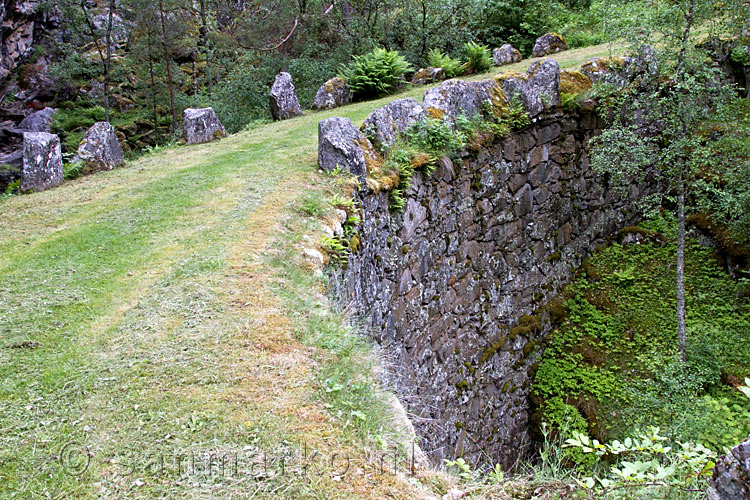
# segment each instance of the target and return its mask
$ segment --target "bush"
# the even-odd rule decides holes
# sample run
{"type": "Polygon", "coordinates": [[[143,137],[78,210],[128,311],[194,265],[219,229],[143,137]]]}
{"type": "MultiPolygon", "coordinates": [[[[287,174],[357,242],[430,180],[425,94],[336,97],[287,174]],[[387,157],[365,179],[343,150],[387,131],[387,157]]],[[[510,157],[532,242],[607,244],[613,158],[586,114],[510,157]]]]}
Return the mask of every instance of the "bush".
{"type": "Polygon", "coordinates": [[[467,74],[480,73],[489,70],[492,65],[492,58],[491,53],[488,47],[484,45],[480,45],[474,42],[469,42],[463,46],[467,59],[463,66],[467,74]]]}
{"type": "Polygon", "coordinates": [[[428,53],[427,59],[429,66],[443,68],[446,78],[453,78],[461,74],[462,71],[461,62],[452,58],[448,55],[442,53],[438,48],[433,48],[428,53]]]}
{"type": "Polygon", "coordinates": [[[354,56],[354,62],[347,66],[340,66],[340,76],[347,80],[353,96],[358,99],[378,97],[393,92],[406,73],[411,70],[411,65],[396,51],[392,51],[382,48],[375,48],[372,52],[359,56],[354,56]]]}

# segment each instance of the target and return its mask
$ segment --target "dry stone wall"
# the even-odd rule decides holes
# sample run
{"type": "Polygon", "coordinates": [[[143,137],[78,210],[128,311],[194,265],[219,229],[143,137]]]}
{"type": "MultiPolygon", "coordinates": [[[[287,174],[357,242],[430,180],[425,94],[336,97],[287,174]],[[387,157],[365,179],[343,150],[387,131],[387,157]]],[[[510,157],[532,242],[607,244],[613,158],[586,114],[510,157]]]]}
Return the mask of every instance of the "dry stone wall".
{"type": "Polygon", "coordinates": [[[404,213],[390,213],[388,193],[359,192],[362,214],[358,248],[331,281],[333,294],[345,305],[354,305],[391,364],[389,374],[418,431],[423,448],[435,462],[456,456],[511,466],[528,441],[529,389],[533,367],[541,352],[541,340],[549,327],[549,304],[586,256],[619,229],[638,220],[632,201],[653,188],[649,185],[631,186],[626,196],[619,195],[591,170],[586,144],[605,125],[592,110],[567,113],[545,111],[525,130],[517,131],[477,152],[466,152],[453,162],[444,157],[431,177],[417,172],[407,193],[404,213]]]}

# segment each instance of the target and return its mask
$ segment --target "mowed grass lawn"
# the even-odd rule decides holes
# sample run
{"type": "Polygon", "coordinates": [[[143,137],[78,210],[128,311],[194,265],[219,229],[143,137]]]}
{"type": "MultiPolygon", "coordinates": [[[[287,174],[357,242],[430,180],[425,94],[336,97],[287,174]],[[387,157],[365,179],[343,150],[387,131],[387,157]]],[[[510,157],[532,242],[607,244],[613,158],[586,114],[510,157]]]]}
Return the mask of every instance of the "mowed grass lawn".
{"type": "MultiPolygon", "coordinates": [[[[347,380],[348,359],[360,346],[325,302],[322,282],[297,256],[302,246],[314,247],[320,237],[319,220],[298,211],[301,196],[325,198],[332,181],[316,172],[318,120],[332,116],[346,116],[359,124],[373,109],[395,98],[420,97],[425,87],[415,87],[390,97],[254,128],[212,144],[165,149],[128,163],[124,168],[75,180],[46,192],[0,200],[0,498],[295,498],[418,498],[440,493],[429,473],[412,480],[404,475],[381,474],[364,466],[339,478],[340,466],[328,459],[334,454],[363,457],[384,422],[373,410],[357,424],[341,410],[348,402],[335,399],[338,385],[326,386],[332,375],[347,380]],[[263,451],[268,459],[304,463],[306,446],[322,451],[313,474],[259,472],[263,451]],[[224,455],[240,470],[217,471],[224,455]],[[322,338],[334,329],[340,336],[322,338]]],[[[593,55],[608,55],[606,45],[556,54],[563,67],[575,66],[593,55]]],[[[502,69],[525,69],[528,60],[502,69]]]]}

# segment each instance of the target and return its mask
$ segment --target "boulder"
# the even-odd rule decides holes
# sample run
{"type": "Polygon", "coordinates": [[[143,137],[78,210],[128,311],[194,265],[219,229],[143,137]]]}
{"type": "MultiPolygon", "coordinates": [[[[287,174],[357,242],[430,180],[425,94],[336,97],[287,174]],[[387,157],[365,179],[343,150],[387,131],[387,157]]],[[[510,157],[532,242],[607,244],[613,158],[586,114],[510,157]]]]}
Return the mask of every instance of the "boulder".
{"type": "Polygon", "coordinates": [[[226,136],[226,131],[212,108],[188,108],[184,110],[183,125],[183,136],[188,144],[198,144],[208,142],[226,136]]]}
{"type": "Polygon", "coordinates": [[[590,89],[592,85],[591,79],[581,72],[577,71],[560,71],[560,89],[561,93],[572,94],[580,94],[590,89]]]}
{"type": "Polygon", "coordinates": [[[422,85],[439,81],[445,80],[446,77],[444,69],[439,67],[428,67],[419,69],[414,75],[411,80],[411,84],[422,85]]]}
{"type": "Polygon", "coordinates": [[[493,58],[495,66],[500,66],[520,62],[523,58],[520,52],[510,44],[505,44],[500,47],[493,50],[493,58]]]}
{"type": "Polygon", "coordinates": [[[113,127],[108,122],[97,122],[85,133],[77,150],[80,160],[84,162],[84,169],[89,172],[108,170],[121,166],[125,163],[123,151],[121,147],[113,127]]]}
{"type": "Polygon", "coordinates": [[[750,500],[750,439],[748,439],[733,448],[725,455],[717,459],[709,485],[708,498],[712,500],[750,500]]]}
{"type": "Polygon", "coordinates": [[[534,57],[539,57],[550,54],[559,52],[568,49],[564,36],[554,33],[548,33],[537,38],[532,52],[534,57]]]}
{"type": "Polygon", "coordinates": [[[345,79],[340,77],[335,77],[330,79],[318,89],[313,102],[313,109],[319,110],[324,109],[331,109],[348,104],[351,100],[351,92],[345,79]]]}
{"type": "Polygon", "coordinates": [[[442,119],[453,121],[460,115],[464,115],[469,118],[483,111],[486,102],[491,106],[499,86],[492,80],[477,81],[449,80],[436,87],[425,91],[422,105],[427,114],[433,118],[442,119]]]}
{"type": "Polygon", "coordinates": [[[295,92],[295,88],[290,74],[285,72],[281,72],[276,77],[269,96],[271,112],[274,120],[282,120],[298,116],[302,114],[300,104],[295,92]]]}
{"type": "Polygon", "coordinates": [[[658,64],[656,56],[652,48],[648,45],[644,45],[637,53],[632,53],[621,57],[601,58],[594,58],[584,62],[580,71],[595,83],[601,81],[620,87],[626,86],[636,79],[645,76],[654,77],[658,75],[658,64]]]}
{"type": "Polygon", "coordinates": [[[320,168],[325,171],[335,170],[337,166],[357,177],[361,185],[365,185],[368,160],[374,159],[374,151],[370,142],[349,118],[333,117],[319,121],[318,134],[318,163],[320,168]]]}
{"type": "Polygon", "coordinates": [[[19,128],[27,131],[40,132],[49,132],[53,116],[58,111],[55,109],[50,107],[46,107],[43,109],[35,112],[29,115],[22,120],[19,125],[19,128]]]}
{"type": "Polygon", "coordinates": [[[382,151],[390,147],[393,143],[396,137],[397,133],[404,130],[414,123],[424,118],[426,114],[423,107],[413,98],[397,99],[388,104],[373,111],[364,121],[363,129],[368,138],[370,138],[374,146],[382,151]]]}
{"type": "Polygon", "coordinates": [[[535,118],[547,108],[558,106],[560,102],[560,72],[558,63],[554,59],[544,58],[531,65],[526,74],[512,71],[498,76],[496,80],[500,85],[507,99],[511,101],[517,99],[521,102],[531,118],[535,118]]]}
{"type": "Polygon", "coordinates": [[[63,169],[60,140],[57,135],[41,132],[25,132],[23,138],[23,161],[20,188],[21,192],[42,191],[60,185],[63,181],[63,169]]]}

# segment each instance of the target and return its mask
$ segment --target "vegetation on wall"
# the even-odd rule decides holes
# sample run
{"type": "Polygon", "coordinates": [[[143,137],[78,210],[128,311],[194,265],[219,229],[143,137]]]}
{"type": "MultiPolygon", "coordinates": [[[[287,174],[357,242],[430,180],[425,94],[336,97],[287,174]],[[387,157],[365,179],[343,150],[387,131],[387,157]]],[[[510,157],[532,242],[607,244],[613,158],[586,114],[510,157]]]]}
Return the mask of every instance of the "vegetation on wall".
{"type": "Polygon", "coordinates": [[[676,220],[666,213],[643,225],[625,229],[620,236],[640,239],[638,244],[614,243],[585,261],[579,277],[564,290],[566,317],[547,340],[547,346],[535,375],[532,396],[537,408],[534,418],[538,425],[545,422],[568,433],[580,432],[600,441],[624,438],[650,425],[659,426],[671,439],[699,442],[717,452],[744,439],[750,432],[750,402],[736,388],[749,373],[747,362],[750,357],[750,303],[747,296],[747,283],[735,280],[724,270],[716,249],[701,246],[696,238],[689,238],[686,246],[687,328],[688,363],[681,363],[677,347],[674,311],[676,305],[674,256],[676,252],[676,220]]]}

